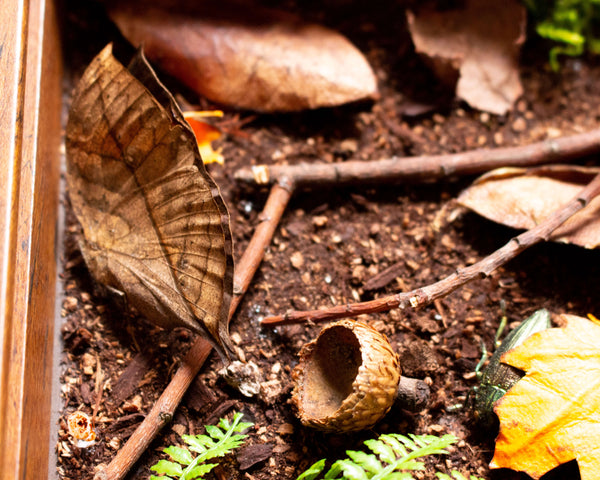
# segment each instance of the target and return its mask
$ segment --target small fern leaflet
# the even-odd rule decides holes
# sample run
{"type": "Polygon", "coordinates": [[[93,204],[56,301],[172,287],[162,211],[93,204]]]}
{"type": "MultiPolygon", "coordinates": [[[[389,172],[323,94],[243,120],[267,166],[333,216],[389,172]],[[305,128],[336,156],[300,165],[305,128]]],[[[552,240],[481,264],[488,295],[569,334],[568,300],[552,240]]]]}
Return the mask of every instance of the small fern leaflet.
{"type": "MultiPolygon", "coordinates": [[[[418,435],[382,434],[376,439],[367,440],[364,443],[372,453],[350,450],[346,452],[349,458],[336,461],[324,475],[322,480],[412,480],[413,476],[409,471],[424,470],[424,463],[417,460],[428,455],[439,454],[447,454],[446,448],[456,442],[456,438],[451,435],[445,435],[441,437],[430,435],[418,435]]],[[[325,471],[325,458],[314,464],[299,476],[296,480],[315,480],[325,471]]],[[[447,475],[439,478],[443,480],[454,480],[447,475]]],[[[455,480],[467,480],[460,477],[455,477],[455,480]]],[[[470,480],[478,480],[475,476],[470,480]]],[[[453,476],[459,472],[452,472],[453,476]]]]}
{"type": "Polygon", "coordinates": [[[213,463],[209,464],[203,463],[212,458],[221,457],[230,453],[235,449],[242,445],[247,435],[241,433],[254,424],[241,421],[243,413],[235,413],[231,423],[226,419],[220,419],[219,424],[215,426],[210,425],[205,427],[207,435],[181,435],[188,447],[169,446],[163,450],[169,455],[170,460],[161,460],[150,469],[160,475],[151,475],[149,480],[192,480],[201,478],[218,464],[213,463]],[[191,452],[198,454],[195,458],[191,452]]]}

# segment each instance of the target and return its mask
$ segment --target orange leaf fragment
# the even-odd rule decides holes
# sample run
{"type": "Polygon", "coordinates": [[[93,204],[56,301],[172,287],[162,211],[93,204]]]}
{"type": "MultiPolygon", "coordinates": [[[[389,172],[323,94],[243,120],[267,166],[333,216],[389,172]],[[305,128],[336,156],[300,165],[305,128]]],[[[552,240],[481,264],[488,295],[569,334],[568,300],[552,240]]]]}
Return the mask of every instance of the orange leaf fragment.
{"type": "Polygon", "coordinates": [[[491,468],[509,468],[524,472],[536,479],[559,465],[577,459],[582,480],[594,480],[600,478],[600,368],[600,325],[587,319],[571,315],[561,315],[566,327],[549,329],[532,336],[521,345],[502,356],[502,361],[525,371],[526,375],[496,404],[495,411],[500,420],[500,432],[496,442],[495,454],[490,464],[491,468]]]}
{"type": "Polygon", "coordinates": [[[221,131],[217,128],[209,123],[201,120],[199,118],[210,116],[223,116],[223,112],[219,111],[209,112],[200,111],[198,112],[183,112],[184,117],[194,132],[202,160],[204,164],[217,163],[223,166],[224,160],[221,148],[214,150],[211,143],[221,137],[221,131]]]}

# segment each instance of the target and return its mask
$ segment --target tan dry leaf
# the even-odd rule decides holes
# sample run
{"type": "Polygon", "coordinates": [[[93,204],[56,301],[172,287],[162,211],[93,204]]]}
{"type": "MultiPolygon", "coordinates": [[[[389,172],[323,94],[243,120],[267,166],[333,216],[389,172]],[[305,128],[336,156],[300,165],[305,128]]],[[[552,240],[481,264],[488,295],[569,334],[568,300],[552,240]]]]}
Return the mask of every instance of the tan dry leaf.
{"type": "Polygon", "coordinates": [[[284,12],[248,5],[244,2],[227,1],[213,2],[179,2],[169,5],[163,1],[140,4],[133,2],[115,2],[110,11],[111,16],[126,38],[136,46],[143,43],[148,58],[206,98],[225,105],[265,112],[299,110],[333,106],[370,98],[377,95],[376,79],[366,59],[344,36],[319,25],[302,23],[298,18],[284,12]]]}
{"type": "Polygon", "coordinates": [[[496,403],[495,411],[500,420],[500,432],[496,442],[495,453],[490,466],[494,468],[508,468],[525,472],[533,478],[538,479],[547,472],[561,464],[576,459],[579,467],[582,480],[595,480],[600,478],[600,402],[600,325],[587,319],[570,315],[561,315],[566,327],[545,330],[532,336],[521,345],[502,356],[502,361],[525,371],[526,375],[496,403]]]}
{"type": "MultiPolygon", "coordinates": [[[[458,197],[458,203],[489,219],[513,228],[524,229],[531,229],[575,197],[594,177],[600,170],[596,167],[590,168],[567,165],[554,165],[529,169],[517,168],[503,168],[494,170],[480,177],[458,197]]],[[[567,243],[571,243],[588,248],[596,248],[600,243],[600,197],[596,197],[582,210],[568,220],[551,235],[550,240],[567,243]]]]}
{"type": "Polygon", "coordinates": [[[475,108],[495,114],[503,114],[510,110],[515,101],[524,92],[519,78],[518,59],[520,47],[525,38],[526,10],[518,0],[511,0],[504,2],[491,2],[487,0],[466,0],[461,9],[447,10],[433,10],[429,8],[422,9],[417,12],[407,11],[408,24],[416,50],[428,59],[437,75],[447,83],[453,85],[456,81],[456,95],[475,108]]]}
{"type": "Polygon", "coordinates": [[[126,68],[113,56],[110,44],[89,65],[75,90],[66,130],[68,191],[74,211],[83,229],[80,247],[88,268],[97,281],[124,293],[128,301],[152,322],[167,328],[185,326],[211,340],[222,354],[232,352],[227,323],[233,283],[232,243],[228,214],[217,186],[207,172],[200,157],[194,136],[171,95],[160,83],[140,52],[126,68]]]}

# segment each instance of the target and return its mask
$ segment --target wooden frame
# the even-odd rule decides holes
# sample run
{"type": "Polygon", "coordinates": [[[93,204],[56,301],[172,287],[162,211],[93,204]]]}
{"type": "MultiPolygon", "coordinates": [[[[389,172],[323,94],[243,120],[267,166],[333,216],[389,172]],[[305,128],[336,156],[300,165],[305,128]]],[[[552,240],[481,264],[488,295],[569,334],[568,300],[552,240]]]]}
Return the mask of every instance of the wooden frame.
{"type": "Polygon", "coordinates": [[[60,169],[61,53],[55,3],[51,0],[0,0],[2,19],[0,25],[0,379],[0,479],[47,479],[50,451],[51,397],[56,275],[56,243],[59,175],[60,169]]]}

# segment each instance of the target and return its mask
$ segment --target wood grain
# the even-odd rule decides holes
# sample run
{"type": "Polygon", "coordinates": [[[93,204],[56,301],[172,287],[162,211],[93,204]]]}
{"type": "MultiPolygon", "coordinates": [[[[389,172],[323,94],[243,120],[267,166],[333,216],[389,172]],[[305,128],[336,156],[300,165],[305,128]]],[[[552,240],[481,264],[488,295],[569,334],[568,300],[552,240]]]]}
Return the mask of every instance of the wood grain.
{"type": "Polygon", "coordinates": [[[54,3],[49,0],[28,0],[22,1],[0,0],[3,19],[0,28],[0,242],[0,410],[0,479],[46,478],[48,472],[53,325],[56,272],[56,247],[55,242],[59,169],[61,52],[54,3]]]}

